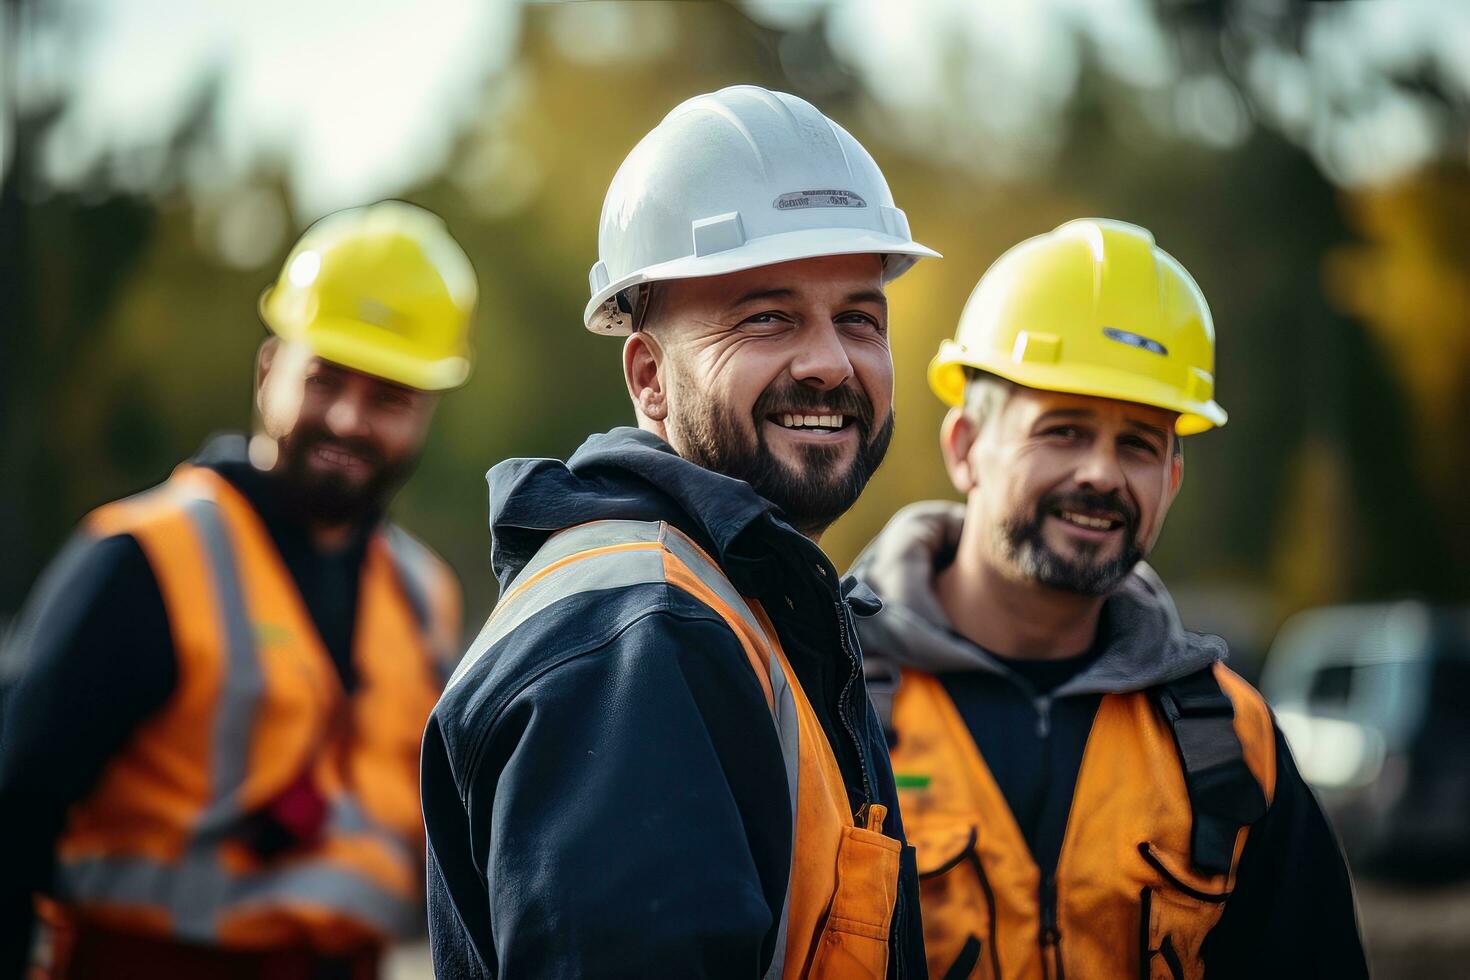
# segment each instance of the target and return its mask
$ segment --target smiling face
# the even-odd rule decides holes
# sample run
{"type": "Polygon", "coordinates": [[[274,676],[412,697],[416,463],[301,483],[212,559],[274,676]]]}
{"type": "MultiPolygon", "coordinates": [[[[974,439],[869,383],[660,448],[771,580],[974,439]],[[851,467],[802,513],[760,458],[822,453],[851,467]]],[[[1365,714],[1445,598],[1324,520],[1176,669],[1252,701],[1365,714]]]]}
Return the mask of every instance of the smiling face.
{"type": "MultiPolygon", "coordinates": [[[[1175,450],[1174,413],[1133,403],[1005,385],[980,418],[957,409],[946,422],[944,444],[947,465],[957,488],[968,495],[966,522],[978,522],[983,532],[972,537],[984,551],[981,560],[1013,579],[1089,596],[1109,593],[1153,547],[1182,476],[1182,459],[1175,450]]],[[[1005,384],[983,380],[980,385],[1005,384]]]]}
{"type": "Polygon", "coordinates": [[[409,388],[323,360],[301,345],[269,341],[261,350],[257,401],[262,427],[278,449],[273,468],[291,489],[292,501],[310,521],[331,525],[353,523],[379,513],[417,465],[437,401],[436,394],[409,388]]]}
{"type": "Polygon", "coordinates": [[[668,281],[657,286],[642,331],[629,338],[624,357],[626,379],[643,427],[664,437],[681,456],[707,468],[749,482],[761,495],[779,506],[797,529],[815,537],[853,504],[883,458],[891,435],[893,374],[879,256],[850,255],[799,260],[716,277],[668,281]]]}

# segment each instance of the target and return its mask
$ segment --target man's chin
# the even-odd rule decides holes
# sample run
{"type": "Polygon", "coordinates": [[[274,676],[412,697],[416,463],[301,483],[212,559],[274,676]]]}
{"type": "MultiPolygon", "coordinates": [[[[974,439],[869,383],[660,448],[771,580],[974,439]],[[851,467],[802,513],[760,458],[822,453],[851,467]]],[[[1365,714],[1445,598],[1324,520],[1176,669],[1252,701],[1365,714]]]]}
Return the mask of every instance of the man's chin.
{"type": "Polygon", "coordinates": [[[289,488],[295,509],[309,520],[326,524],[357,523],[380,509],[367,484],[357,485],[337,478],[290,481],[289,488]]]}
{"type": "Polygon", "coordinates": [[[786,478],[811,483],[824,483],[835,486],[848,479],[857,461],[856,447],[844,444],[810,444],[801,446],[783,447],[767,446],[767,453],[786,478]]]}

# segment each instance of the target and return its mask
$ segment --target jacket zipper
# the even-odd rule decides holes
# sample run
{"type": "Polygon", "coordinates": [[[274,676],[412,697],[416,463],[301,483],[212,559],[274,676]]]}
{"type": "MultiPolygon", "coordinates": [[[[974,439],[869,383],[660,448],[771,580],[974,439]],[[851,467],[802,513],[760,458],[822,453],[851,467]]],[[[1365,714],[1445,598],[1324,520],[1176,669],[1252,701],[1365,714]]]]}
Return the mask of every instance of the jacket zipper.
{"type": "Polygon", "coordinates": [[[862,809],[866,807],[873,799],[868,770],[868,756],[853,726],[851,711],[851,696],[854,683],[861,671],[861,665],[850,643],[848,619],[850,612],[845,600],[839,597],[835,602],[841,647],[849,659],[850,672],[839,696],[838,709],[845,730],[855,750],[862,780],[862,809]]]}
{"type": "Polygon", "coordinates": [[[1041,925],[1040,940],[1044,973],[1053,980],[1065,980],[1065,972],[1060,952],[1061,934],[1057,924],[1057,898],[1055,878],[1043,882],[1041,890],[1041,925]],[[1048,956],[1055,969],[1048,967],[1048,956]]]}
{"type": "MultiPolygon", "coordinates": [[[[907,980],[908,975],[906,958],[907,946],[905,939],[907,930],[905,920],[906,906],[904,889],[900,880],[897,895],[893,929],[889,944],[889,956],[894,962],[894,975],[897,980],[907,980]]],[[[900,879],[902,875],[902,863],[900,869],[900,879]]]]}
{"type": "Polygon", "coordinates": [[[1033,699],[1033,706],[1037,713],[1036,738],[1045,740],[1049,738],[1051,727],[1050,715],[1053,699],[1049,696],[1040,696],[1033,699]]]}

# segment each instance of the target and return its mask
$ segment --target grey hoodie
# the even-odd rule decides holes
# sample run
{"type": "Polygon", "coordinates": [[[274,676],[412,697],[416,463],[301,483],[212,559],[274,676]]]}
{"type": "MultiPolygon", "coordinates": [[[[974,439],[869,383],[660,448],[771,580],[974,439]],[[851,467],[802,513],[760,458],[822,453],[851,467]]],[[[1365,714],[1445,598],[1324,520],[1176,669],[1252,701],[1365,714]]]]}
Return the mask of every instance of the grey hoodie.
{"type": "MultiPolygon", "coordinates": [[[[1223,640],[1184,631],[1173,602],[1153,571],[1142,563],[1107,600],[1100,622],[1101,654],[1086,668],[1045,697],[1039,697],[1024,678],[953,630],[934,592],[934,572],[953,557],[960,535],[964,508],[951,502],[923,502],[901,510],[858,559],[852,572],[884,600],[880,614],[858,622],[874,702],[881,714],[899,666],[932,672],[983,671],[1003,677],[1029,696],[1036,711],[1038,739],[1053,735],[1051,748],[1043,750],[1010,732],[989,742],[1011,761],[1012,778],[1018,770],[1052,784],[1047,796],[1055,805],[1043,807],[1024,831],[1044,877],[1054,876],[1071,804],[1072,792],[1093,716],[1083,696],[1136,691],[1192,673],[1226,656],[1223,640]],[[1052,701],[1065,698],[1053,733],[1052,701]],[[1027,761],[1050,760],[1029,768],[1027,761]]],[[[1202,952],[1207,980],[1248,976],[1301,976],[1367,977],[1366,964],[1357,927],[1350,879],[1336,839],[1277,731],[1275,795],[1265,815],[1253,827],[1240,860],[1236,884],[1221,919],[1206,938],[1202,952]]],[[[981,706],[1001,710],[981,713],[1002,726],[1009,717],[1003,698],[981,706]]],[[[1022,797],[1029,790],[1023,780],[1017,784],[1022,797]]],[[[1000,757],[988,757],[994,774],[1000,757]]]]}
{"type": "MultiPolygon", "coordinates": [[[[897,673],[895,668],[912,668],[931,673],[980,669],[1021,680],[991,654],[954,631],[935,593],[935,572],[952,558],[959,542],[964,513],[962,505],[947,501],[929,501],[912,504],[898,512],[858,558],[850,572],[882,598],[883,610],[858,624],[869,676],[879,678],[897,673]]],[[[1090,666],[1052,692],[1052,698],[1081,694],[1133,692],[1185,676],[1226,657],[1226,645],[1220,637],[1185,631],[1172,600],[1156,573],[1142,562],[1107,599],[1100,625],[1103,651],[1090,666]]]]}

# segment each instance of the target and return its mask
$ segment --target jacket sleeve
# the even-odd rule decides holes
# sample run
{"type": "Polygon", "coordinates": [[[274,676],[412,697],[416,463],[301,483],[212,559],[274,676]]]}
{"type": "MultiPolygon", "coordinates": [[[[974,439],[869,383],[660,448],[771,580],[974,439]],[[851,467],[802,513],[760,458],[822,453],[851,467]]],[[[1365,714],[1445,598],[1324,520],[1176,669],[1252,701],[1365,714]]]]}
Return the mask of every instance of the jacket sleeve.
{"type": "Polygon", "coordinates": [[[1251,830],[1242,856],[1236,887],[1219,922],[1207,937],[1202,952],[1208,978],[1297,974],[1346,978],[1367,977],[1368,971],[1358,925],[1351,878],[1336,836],[1314,795],[1297,770],[1279,728],[1276,733],[1277,780],[1274,799],[1265,816],[1251,830]]]}
{"type": "MultiPolygon", "coordinates": [[[[489,729],[469,780],[467,854],[447,854],[434,838],[436,819],[430,815],[431,866],[472,861],[483,870],[481,912],[490,922],[463,922],[495,961],[490,970],[509,977],[594,977],[667,976],[756,980],[771,960],[789,869],[791,816],[781,752],[763,693],[737,641],[723,622],[702,613],[665,607],[634,620],[606,642],[564,659],[510,700],[489,729]]],[[[445,868],[443,881],[463,880],[464,868],[445,868]]],[[[436,956],[448,952],[436,938],[436,956]]],[[[445,970],[457,964],[441,956],[445,970]]]]}
{"type": "Polygon", "coordinates": [[[0,659],[4,687],[0,691],[0,834],[9,855],[0,882],[0,980],[21,975],[33,931],[32,895],[48,886],[54,862],[54,848],[69,807],[89,793],[104,767],[140,723],[164,703],[177,683],[177,669],[163,598],[140,546],[130,535],[95,540],[80,532],[43,574],[22,611],[0,659]]]}

